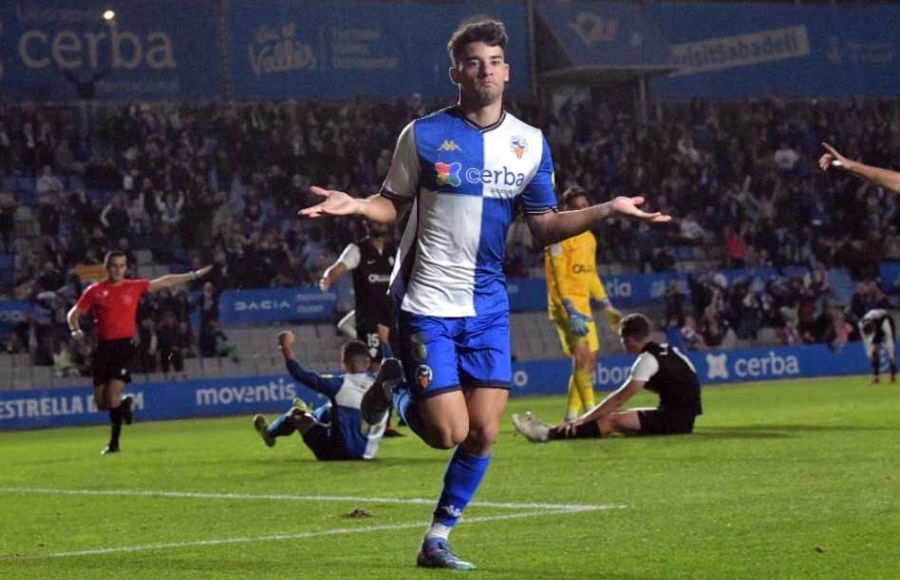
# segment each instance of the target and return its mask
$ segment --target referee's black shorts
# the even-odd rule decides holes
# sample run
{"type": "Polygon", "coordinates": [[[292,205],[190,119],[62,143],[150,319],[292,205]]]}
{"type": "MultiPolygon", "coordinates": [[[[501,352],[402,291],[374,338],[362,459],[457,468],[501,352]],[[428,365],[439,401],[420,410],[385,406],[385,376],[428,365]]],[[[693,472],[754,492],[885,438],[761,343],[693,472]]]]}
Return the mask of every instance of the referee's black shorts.
{"type": "Polygon", "coordinates": [[[640,424],[640,435],[646,435],[690,434],[693,430],[696,414],[690,411],[686,411],[667,409],[653,409],[651,410],[642,410],[638,411],[638,415],[640,424]]]}
{"type": "Polygon", "coordinates": [[[99,340],[95,350],[92,365],[94,387],[95,386],[108,384],[111,380],[117,380],[127,383],[131,382],[131,372],[133,364],[135,349],[131,339],[118,339],[114,340],[99,340]]]}

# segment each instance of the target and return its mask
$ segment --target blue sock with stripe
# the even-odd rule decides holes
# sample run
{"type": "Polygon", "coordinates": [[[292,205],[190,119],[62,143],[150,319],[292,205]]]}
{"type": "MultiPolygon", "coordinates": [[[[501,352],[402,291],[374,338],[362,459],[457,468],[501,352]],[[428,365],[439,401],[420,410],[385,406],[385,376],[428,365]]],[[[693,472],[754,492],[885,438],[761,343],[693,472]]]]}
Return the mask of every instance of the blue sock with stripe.
{"type": "Polygon", "coordinates": [[[398,414],[410,429],[420,437],[424,439],[425,427],[422,421],[416,402],[412,396],[411,390],[403,385],[399,385],[393,390],[392,401],[394,408],[398,414]]]}
{"type": "Polygon", "coordinates": [[[276,437],[291,435],[296,430],[293,423],[290,419],[292,415],[290,411],[281,415],[272,422],[268,427],[268,432],[271,436],[276,437]]]}
{"type": "Polygon", "coordinates": [[[458,446],[448,465],[444,477],[444,484],[440,498],[434,512],[434,523],[450,529],[456,524],[480,485],[491,461],[491,457],[475,455],[458,446]]]}

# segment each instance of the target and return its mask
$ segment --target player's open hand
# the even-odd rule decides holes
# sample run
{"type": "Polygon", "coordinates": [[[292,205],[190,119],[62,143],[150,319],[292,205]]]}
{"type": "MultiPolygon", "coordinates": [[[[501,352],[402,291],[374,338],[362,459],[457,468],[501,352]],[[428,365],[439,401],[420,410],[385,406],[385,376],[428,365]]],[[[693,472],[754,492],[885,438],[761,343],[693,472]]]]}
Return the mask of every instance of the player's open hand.
{"type": "Polygon", "coordinates": [[[569,421],[559,425],[555,429],[559,434],[565,438],[570,438],[575,436],[578,425],[578,421],[577,420],[573,421],[569,421]]]}
{"type": "Polygon", "coordinates": [[[295,335],[291,330],[286,330],[278,333],[277,338],[279,346],[283,348],[290,348],[294,346],[295,340],[295,335]]]}
{"type": "Polygon", "coordinates": [[[335,190],[329,190],[316,186],[311,186],[310,191],[314,194],[326,199],[320,203],[307,208],[301,209],[298,213],[298,217],[316,218],[331,215],[352,215],[356,213],[358,206],[358,200],[343,192],[335,190]]]}
{"type": "Polygon", "coordinates": [[[840,166],[846,167],[849,160],[838,152],[835,148],[826,142],[822,142],[822,146],[828,151],[822,155],[819,160],[819,165],[822,170],[827,171],[831,166],[842,167],[840,166]]]}
{"type": "Polygon", "coordinates": [[[645,199],[643,196],[627,197],[623,196],[619,196],[608,202],[613,214],[632,217],[653,223],[663,223],[671,221],[671,216],[657,212],[646,212],[637,207],[644,203],[645,199]]]}

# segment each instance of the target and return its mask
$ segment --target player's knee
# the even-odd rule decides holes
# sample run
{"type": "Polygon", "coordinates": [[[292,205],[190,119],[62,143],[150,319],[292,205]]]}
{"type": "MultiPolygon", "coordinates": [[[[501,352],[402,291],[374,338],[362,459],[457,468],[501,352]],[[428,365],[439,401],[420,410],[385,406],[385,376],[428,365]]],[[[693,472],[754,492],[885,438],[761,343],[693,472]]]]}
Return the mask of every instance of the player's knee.
{"type": "Polygon", "coordinates": [[[426,443],[433,448],[446,450],[454,448],[466,440],[468,425],[462,425],[448,424],[429,430],[426,439],[426,443]]]}
{"type": "Polygon", "coordinates": [[[499,425],[492,425],[472,428],[467,435],[465,442],[467,450],[477,453],[483,453],[488,451],[494,444],[499,434],[499,425]]]}

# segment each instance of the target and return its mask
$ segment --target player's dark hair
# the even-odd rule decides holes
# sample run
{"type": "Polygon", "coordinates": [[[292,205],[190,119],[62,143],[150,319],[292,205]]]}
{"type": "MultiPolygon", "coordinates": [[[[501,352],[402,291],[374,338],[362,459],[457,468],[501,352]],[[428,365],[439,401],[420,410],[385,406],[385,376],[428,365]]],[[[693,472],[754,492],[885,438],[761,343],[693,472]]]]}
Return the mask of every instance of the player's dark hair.
{"type": "Polygon", "coordinates": [[[649,338],[651,329],[650,321],[642,314],[636,313],[627,315],[621,320],[619,334],[624,338],[628,337],[637,340],[643,340],[649,338]]]}
{"type": "Polygon", "coordinates": [[[582,197],[589,201],[589,198],[587,192],[579,186],[571,186],[565,190],[561,197],[562,204],[566,207],[571,207],[571,203],[577,198],[582,197]]]}
{"type": "Polygon", "coordinates": [[[350,372],[361,372],[367,370],[371,363],[368,348],[362,341],[354,340],[346,343],[341,347],[341,356],[342,360],[350,372]]]}
{"type": "Polygon", "coordinates": [[[447,47],[453,67],[457,66],[465,46],[475,42],[482,42],[489,46],[500,46],[505,52],[508,40],[508,36],[504,23],[494,20],[488,20],[465,24],[457,29],[450,38],[447,47]]]}
{"type": "Polygon", "coordinates": [[[107,252],[104,257],[104,262],[103,260],[104,267],[108,268],[112,259],[118,257],[122,257],[128,259],[125,253],[119,250],[113,250],[107,252]]]}

